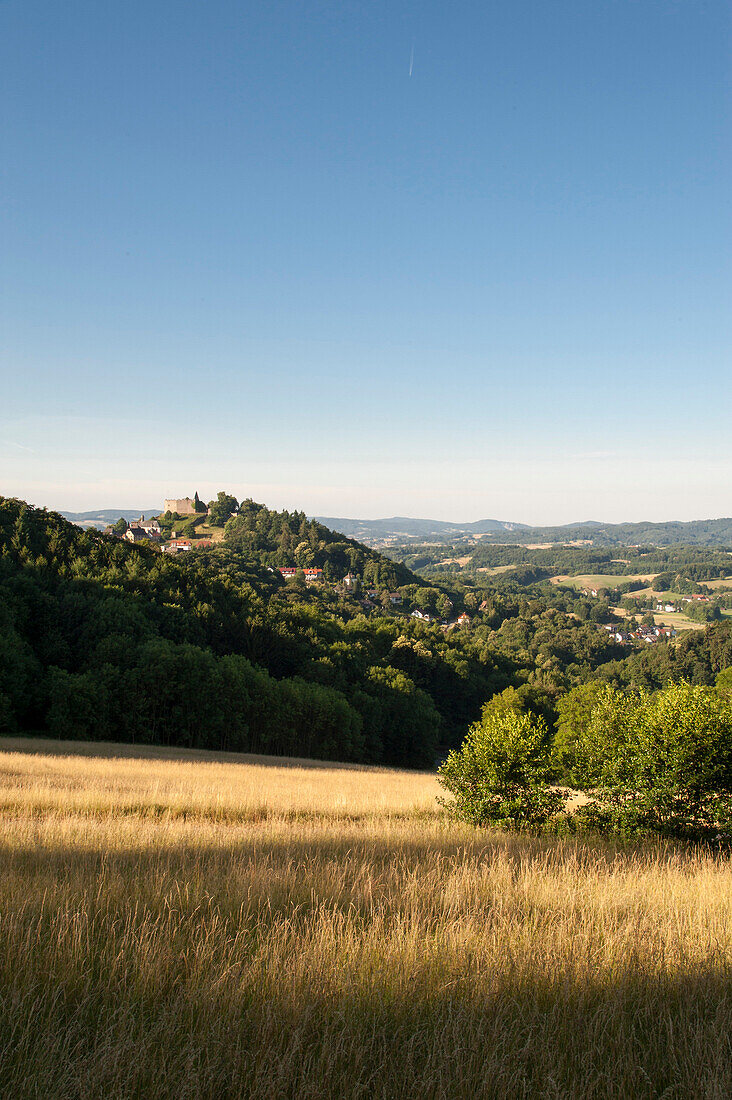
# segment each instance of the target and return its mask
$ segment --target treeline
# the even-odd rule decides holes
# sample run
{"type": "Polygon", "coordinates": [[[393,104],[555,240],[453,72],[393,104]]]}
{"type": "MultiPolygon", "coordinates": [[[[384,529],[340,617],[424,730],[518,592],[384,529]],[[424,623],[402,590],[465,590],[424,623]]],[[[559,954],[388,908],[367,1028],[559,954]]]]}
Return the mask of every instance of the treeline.
{"type": "Polygon", "coordinates": [[[521,524],[484,520],[465,524],[425,520],[414,520],[401,517],[388,520],[364,521],[343,519],[331,520],[320,517],[321,521],[370,543],[376,540],[417,544],[438,543],[445,547],[480,535],[481,544],[502,544],[509,538],[526,544],[588,542],[597,547],[621,547],[645,544],[656,546],[684,545],[705,547],[732,546],[732,518],[684,522],[642,522],[617,524],[587,523],[547,527],[529,527],[521,524]]]}
{"type": "Polygon", "coordinates": [[[527,590],[499,591],[461,594],[466,605],[474,606],[480,597],[482,609],[472,622],[471,641],[482,652],[511,662],[516,669],[509,692],[522,706],[545,719],[550,729],[556,727],[562,698],[584,685],[597,683],[630,690],[658,690],[665,684],[685,681],[695,686],[711,686],[722,669],[732,665],[732,621],[715,621],[705,629],[684,632],[673,642],[659,639],[655,644],[631,649],[616,643],[611,632],[597,626],[611,616],[607,602],[578,596],[570,589],[546,585],[527,590]]]}

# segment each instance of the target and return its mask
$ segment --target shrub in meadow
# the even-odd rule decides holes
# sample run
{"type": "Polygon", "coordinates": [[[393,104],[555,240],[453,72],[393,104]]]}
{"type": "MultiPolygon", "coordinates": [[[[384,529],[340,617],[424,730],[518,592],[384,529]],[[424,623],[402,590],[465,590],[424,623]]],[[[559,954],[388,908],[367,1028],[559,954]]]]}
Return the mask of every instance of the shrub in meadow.
{"type": "Polygon", "coordinates": [[[732,703],[713,689],[681,682],[652,694],[645,691],[626,693],[609,688],[599,697],[586,728],[576,744],[577,770],[581,770],[585,788],[596,787],[594,802],[579,812],[579,822],[621,833],[652,832],[689,839],[732,838],[732,703]]]}
{"type": "Polygon", "coordinates": [[[540,828],[562,807],[564,796],[546,786],[549,763],[549,733],[543,718],[509,709],[494,709],[489,705],[484,708],[481,719],[472,725],[460,749],[451,752],[438,771],[438,781],[453,797],[442,802],[454,817],[478,825],[495,825],[505,828],[540,828]]]}

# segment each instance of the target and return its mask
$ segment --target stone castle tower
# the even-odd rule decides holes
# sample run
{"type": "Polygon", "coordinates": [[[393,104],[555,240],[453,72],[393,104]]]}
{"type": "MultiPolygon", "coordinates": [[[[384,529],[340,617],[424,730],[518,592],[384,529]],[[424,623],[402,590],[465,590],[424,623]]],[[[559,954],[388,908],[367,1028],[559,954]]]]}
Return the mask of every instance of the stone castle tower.
{"type": "Polygon", "coordinates": [[[179,499],[166,499],[164,502],[164,512],[177,513],[181,515],[195,514],[195,502],[190,497],[179,499]]]}

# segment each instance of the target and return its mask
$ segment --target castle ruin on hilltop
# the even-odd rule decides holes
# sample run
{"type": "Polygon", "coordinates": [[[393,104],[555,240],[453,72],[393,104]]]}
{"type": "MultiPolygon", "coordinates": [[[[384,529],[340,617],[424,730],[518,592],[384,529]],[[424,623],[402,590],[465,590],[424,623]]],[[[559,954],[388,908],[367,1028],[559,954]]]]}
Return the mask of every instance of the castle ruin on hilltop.
{"type": "Polygon", "coordinates": [[[195,514],[196,510],[195,501],[189,497],[179,499],[166,499],[164,502],[164,512],[176,513],[180,515],[184,515],[195,514]]]}

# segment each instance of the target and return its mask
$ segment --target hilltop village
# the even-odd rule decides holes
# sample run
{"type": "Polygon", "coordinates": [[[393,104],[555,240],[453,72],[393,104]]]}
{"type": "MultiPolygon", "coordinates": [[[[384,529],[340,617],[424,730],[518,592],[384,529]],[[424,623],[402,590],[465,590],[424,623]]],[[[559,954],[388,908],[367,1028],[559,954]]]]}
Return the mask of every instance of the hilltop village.
{"type": "MultiPolygon", "coordinates": [[[[330,591],[357,601],[365,613],[387,612],[439,627],[444,631],[481,624],[492,612],[492,603],[476,593],[465,593],[457,609],[447,592],[415,585],[354,558],[342,555],[342,568],[331,556],[326,564],[313,560],[310,543],[299,542],[294,537],[282,539],[277,556],[264,556],[264,566],[290,584],[330,591]],[[292,554],[291,560],[279,565],[288,545],[292,554]]],[[[198,496],[166,499],[158,515],[127,522],[123,519],[105,529],[105,534],[136,544],[143,544],[169,555],[191,554],[236,542],[236,526],[251,518],[252,509],[260,509],[270,517],[275,514],[250,501],[239,503],[233,496],[220,492],[215,500],[205,503],[198,496]]],[[[622,646],[644,646],[676,637],[675,626],[650,621],[639,624],[622,617],[622,609],[595,625],[611,641],[622,646]]],[[[665,602],[654,608],[658,612],[675,613],[677,605],[665,602]]],[[[604,593],[596,589],[582,589],[582,595],[594,601],[604,593]]],[[[360,546],[345,537],[329,532],[332,537],[345,539],[344,545],[360,546]]],[[[410,581],[421,580],[412,574],[410,581]]]]}
{"type": "MultiPolygon", "coordinates": [[[[212,549],[226,541],[226,524],[240,513],[236,499],[220,492],[218,500],[203,504],[198,496],[166,499],[161,514],[147,518],[143,515],[130,523],[122,519],[104,529],[104,534],[135,544],[147,545],[165,554],[176,555],[212,549]]],[[[446,629],[470,626],[471,616],[464,610],[453,616],[453,602],[444,595],[440,601],[441,615],[419,606],[410,607],[411,601],[406,593],[365,583],[363,578],[350,569],[338,577],[327,576],[323,568],[315,565],[292,564],[267,567],[270,571],[278,573],[284,582],[303,582],[307,587],[328,585],[339,589],[343,594],[356,598],[365,612],[387,609],[404,614],[424,623],[435,623],[446,629]]]]}

